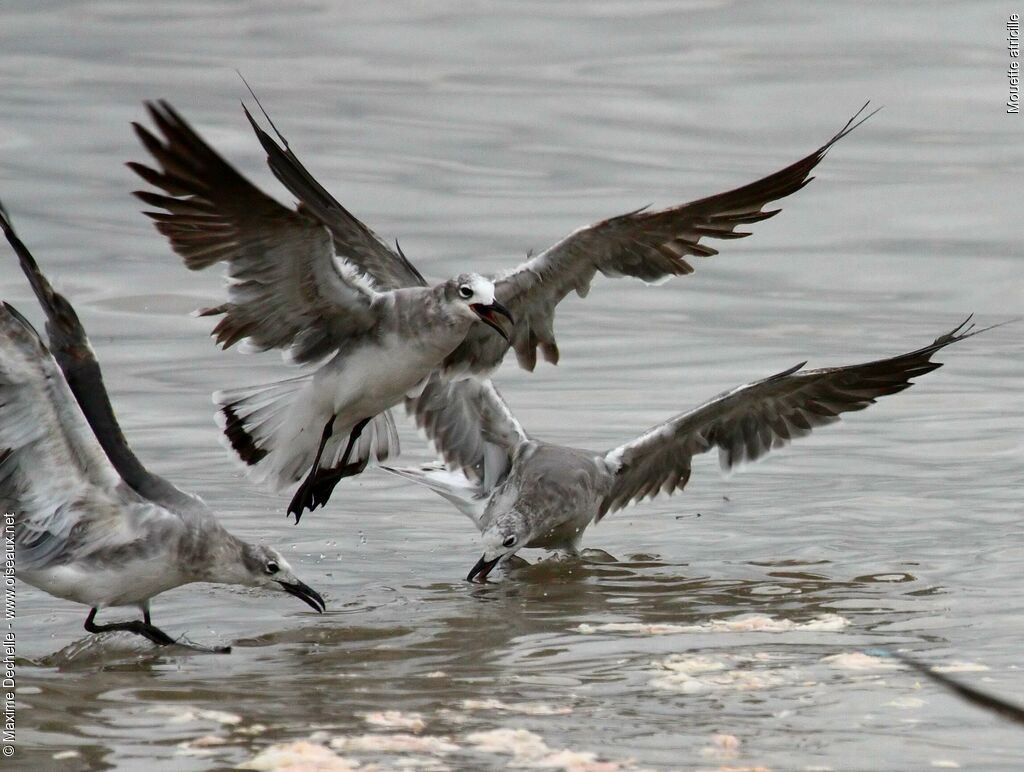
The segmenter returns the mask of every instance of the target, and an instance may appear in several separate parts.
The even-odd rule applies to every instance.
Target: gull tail
[[[382,466],[384,470],[428,488],[446,499],[475,523],[479,523],[487,502],[486,495],[480,486],[470,480],[459,471],[450,470],[441,465],[435,464],[425,466],[418,469],[410,468],[397,468]]]
[[[339,479],[361,473],[371,459],[382,461],[399,453],[399,442],[396,427],[389,411],[384,411],[358,427],[339,425],[333,412],[333,405],[324,399],[325,390],[313,382],[315,377],[311,374],[272,383],[216,392],[212,399],[219,407],[217,421],[222,430],[224,443],[244,466],[249,477],[278,491],[290,488],[307,474],[316,461],[317,467],[312,477],[316,484],[316,505],[325,504]],[[318,459],[320,443],[328,423],[333,430]],[[348,446],[351,434],[351,448],[347,458],[343,458],[343,452]]]
[[[215,392],[212,400],[219,408],[216,419],[223,433],[223,442],[246,468],[247,474],[257,482],[267,482],[276,490],[286,487],[299,478],[288,479],[287,470],[295,466],[298,475],[312,463],[321,426],[317,426],[312,390],[312,375],[307,375],[272,383]],[[294,442],[303,434],[311,436],[313,440]],[[312,442],[311,448],[304,447]]]

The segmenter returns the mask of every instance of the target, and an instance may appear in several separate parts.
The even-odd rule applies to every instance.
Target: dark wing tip
[[[969,703],[994,713],[1009,721],[1024,725],[1024,707],[995,696],[963,683],[906,654],[881,648],[867,649],[868,654],[895,659],[935,683],[950,691]]]
[[[851,133],[857,128],[876,114],[883,109],[882,105],[866,115],[861,117],[870,104],[870,100],[867,100],[864,104],[847,122],[818,152],[823,156],[838,141]]]
[[[259,108],[264,117],[267,121],[283,146],[284,150],[289,150],[289,145],[287,140],[278,129],[259,99],[254,90],[239,70],[235,69],[240,78]],[[242,103],[243,110],[253,128],[257,133],[258,136],[265,133],[256,123],[244,103]]]
[[[951,331],[938,337],[929,347],[938,350],[948,345],[997,328],[1022,321],[1023,317],[1016,317],[978,329],[972,321],[974,314],[972,313]]]

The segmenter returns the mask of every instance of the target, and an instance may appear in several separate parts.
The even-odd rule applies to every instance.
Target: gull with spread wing
[[[746,237],[735,229],[777,214],[764,206],[802,188],[831,146],[865,120],[862,109],[824,145],[789,167],[735,190],[657,211],[639,210],[581,228],[518,267],[489,278],[469,273],[431,287],[399,250],[393,250],[335,200],[306,170],[278,131],[279,144],[244,110],[267,154],[271,171],[299,201],[296,208],[283,206],[257,189],[210,147],[166,101],[147,105],[157,133],[135,124],[137,134],[158,168],[130,162],[128,166],[161,192],[139,191],[136,196],[159,211],[146,211],[190,270],[199,270],[226,261],[228,302],[200,313],[222,316],[212,334],[224,348],[243,340],[248,350],[280,349],[290,362],[317,365],[315,372],[276,383],[215,393],[226,441],[254,479],[282,491],[300,482],[287,511],[296,515],[326,503],[339,479],[361,472],[372,458],[382,461],[398,452],[398,437],[388,408],[420,393],[428,382],[488,376],[512,347],[522,367],[534,369],[538,353],[554,364],[559,355],[553,331],[554,308],[571,290],[585,297],[596,272],[612,277],[631,276],[652,284],[694,271],[686,257],[717,254],[704,240]]]
[[[692,457],[717,448],[723,470],[756,459],[817,427],[837,421],[842,413],[864,409],[881,397],[910,388],[912,379],[941,367],[930,358],[945,347],[986,330],[974,330],[967,321],[923,348],[894,357],[850,366],[804,370],[803,363],[772,376],[724,392],[704,404],[651,428],[635,439],[602,454],[540,441],[528,436],[490,381],[431,382],[410,409],[448,466],[386,470],[425,486],[447,499],[475,522],[483,537],[484,552],[466,579],[484,579],[499,562],[506,561],[522,548],[542,548],[576,555],[585,529],[608,514],[647,497],[683,490],[690,477]]]
[[[325,607],[322,596],[297,578],[287,561],[275,549],[242,541],[223,528],[202,500],[181,490],[163,478],[148,471],[129,448],[110,404],[99,367],[81,322],[67,298],[54,291],[0,207],[0,224],[47,316],[48,349],[32,326],[9,304],[0,305],[0,507],[15,514],[14,533],[18,578],[52,595],[91,607],[84,628],[91,633],[120,630],[138,634],[161,646],[176,641],[151,623],[150,600],[159,593],[193,582],[229,583],[289,592],[321,613]],[[97,611],[108,606],[138,606],[144,619],[108,624],[96,624]]]

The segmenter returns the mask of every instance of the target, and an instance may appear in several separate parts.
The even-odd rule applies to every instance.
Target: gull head
[[[462,274],[447,282],[445,288],[445,300],[464,315],[487,324],[506,340],[510,340],[511,327],[514,326],[514,319],[510,311],[495,299],[495,287],[492,281],[476,274]]]
[[[243,574],[236,583],[251,586],[267,588],[288,593],[300,599],[321,614],[327,607],[321,595],[296,577],[288,563],[277,550],[261,545],[244,544],[241,559]]]
[[[484,552],[467,576],[467,581],[478,579],[483,582],[498,563],[510,558],[530,541],[525,520],[515,512],[509,512],[498,519],[484,530],[482,537]]]

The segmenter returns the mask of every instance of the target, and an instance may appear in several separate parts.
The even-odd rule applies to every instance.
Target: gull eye
[[[470,299],[473,295],[473,291],[471,287],[467,285],[461,285],[458,290],[459,296],[464,299]]]
[[[279,569],[279,565],[273,561],[267,563],[265,570],[267,574],[274,574],[278,573]]]
[[[503,547],[510,548],[515,545],[516,541],[516,537],[514,535],[510,535],[503,540]]]

